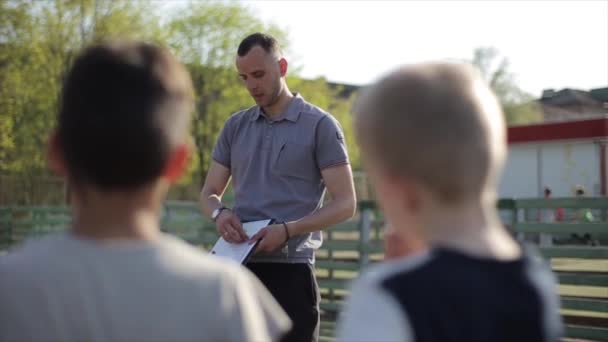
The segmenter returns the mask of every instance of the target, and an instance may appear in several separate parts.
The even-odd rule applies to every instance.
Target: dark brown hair
[[[237,52],[238,56],[242,57],[248,54],[251,49],[256,46],[260,46],[265,52],[270,53],[280,53],[280,46],[277,40],[273,37],[267,34],[257,32],[248,36],[239,44]]]
[[[150,44],[139,42],[113,42],[95,45],[85,49],[75,61],[66,78],[60,102],[57,130],[58,143],[72,182],[91,184],[106,190],[133,188],[146,184],[161,176],[168,161],[173,147],[184,140],[187,132],[193,96],[191,80],[184,68],[168,51]]]

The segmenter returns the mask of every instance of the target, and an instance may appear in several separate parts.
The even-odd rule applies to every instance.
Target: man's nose
[[[251,79],[246,81],[246,85],[249,90],[252,91],[257,89],[257,84],[258,84],[256,80]]]

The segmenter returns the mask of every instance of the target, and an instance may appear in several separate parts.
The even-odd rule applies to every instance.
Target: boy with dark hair
[[[289,320],[258,280],[238,265],[209,256],[173,237],[160,233],[159,224],[162,201],[171,183],[177,180],[186,167],[189,152],[188,135],[189,119],[193,98],[191,81],[184,67],[168,51],[149,44],[134,42],[114,42],[89,47],[77,58],[65,81],[56,130],[49,142],[50,166],[69,181],[72,200],[73,221],[69,233],[32,242],[0,259],[0,341],[258,341],[278,339],[289,327]]]
[[[355,108],[357,133],[369,174],[378,194],[378,200],[389,223],[396,232],[401,232],[406,245],[408,240],[422,240],[428,246],[406,257],[374,267],[355,283],[339,325],[339,341],[494,341],[557,341],[561,333],[557,293],[550,270],[541,258],[522,249],[503,228],[496,210],[496,185],[506,154],[505,122],[500,107],[488,87],[471,68],[463,65],[435,63],[404,67],[394,71],[365,91]]]

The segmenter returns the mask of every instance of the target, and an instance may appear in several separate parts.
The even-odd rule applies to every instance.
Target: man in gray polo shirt
[[[273,37],[257,32],[244,39],[238,47],[236,62],[239,75],[257,105],[232,115],[227,121],[217,141],[209,171],[201,193],[202,212],[215,221],[219,233],[227,240],[234,243],[261,239],[255,255],[247,265],[267,287],[292,319],[294,328],[285,341],[314,341],[318,339],[319,312],[319,293],[314,273],[314,251],[322,245],[322,230],[349,218],[355,213],[356,203],[352,176],[342,130],[338,122],[328,113],[304,100],[300,95],[291,93],[286,85],[287,61],[281,54],[279,45]],[[254,236],[245,236],[241,222],[274,218],[275,223]],[[235,208],[225,208],[220,200],[231,178],[235,194]],[[321,207],[326,188],[332,198]]]

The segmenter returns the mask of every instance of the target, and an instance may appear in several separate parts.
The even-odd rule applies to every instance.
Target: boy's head
[[[505,156],[505,125],[501,109],[494,95],[471,66],[447,63],[429,63],[402,67],[390,73],[364,91],[354,108],[356,129],[364,160],[387,216],[389,211],[418,210],[425,203],[431,203],[435,206],[460,206],[470,202],[493,200],[495,196],[495,187]]]
[[[552,191],[549,187],[545,187],[544,190],[544,197],[547,198],[551,197]]]
[[[50,142],[50,157],[52,165],[56,170],[66,175],[75,187],[88,186],[103,191],[116,191],[133,190],[153,183],[162,178],[172,181],[179,177],[187,163],[189,115],[192,108],[193,94],[191,81],[185,68],[167,51],[154,45],[138,42],[114,42],[92,46],[82,52],[66,76],[61,98],[56,132]]]

